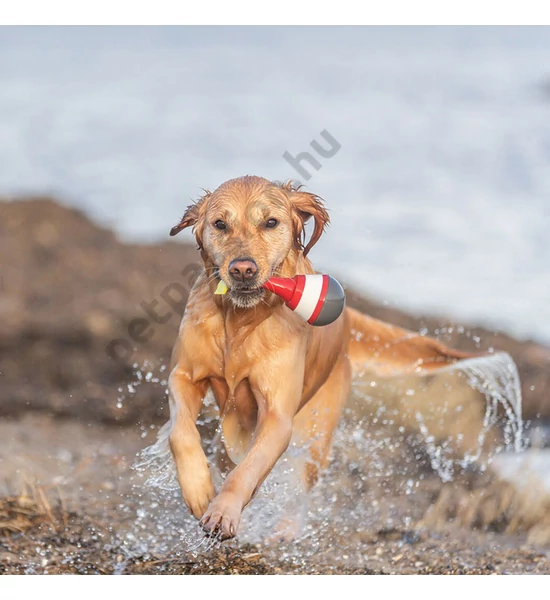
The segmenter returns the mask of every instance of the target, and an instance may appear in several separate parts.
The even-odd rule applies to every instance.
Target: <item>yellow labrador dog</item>
[[[169,380],[171,423],[170,444],[184,501],[206,532],[230,538],[236,535],[242,512],[291,441],[309,447],[309,459],[304,463],[301,479],[306,490],[317,481],[319,470],[328,464],[332,437],[347,398],[353,373],[367,367],[380,374],[427,372],[472,356],[446,347],[435,340],[386,324],[349,308],[333,323],[324,327],[312,327],[284,305],[281,299],[261,287],[270,276],[291,277],[315,272],[307,255],[321,236],[330,219],[320,198],[290,184],[276,184],[260,177],[247,176],[228,181],[187,208],[180,222],[171,230],[171,235],[192,226],[205,268],[192,289],[173,354],[173,367]],[[196,424],[204,397],[211,388],[219,407],[227,454],[235,466],[216,492]],[[308,242],[304,238],[304,224],[313,218],[313,232]],[[227,295],[213,294],[220,280],[229,288]]]

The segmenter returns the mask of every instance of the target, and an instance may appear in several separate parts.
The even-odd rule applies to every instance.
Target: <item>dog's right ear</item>
[[[170,230],[170,236],[174,236],[182,230],[188,227],[193,226],[193,227],[197,224],[199,217],[199,207],[197,202],[193,204],[188,206],[184,214],[179,223]]]
[[[170,236],[174,236],[187,227],[192,227],[200,249],[202,248],[201,237],[202,229],[201,222],[204,209],[205,201],[209,194],[207,191],[205,195],[196,202],[188,206],[184,214],[179,223],[170,230]]]

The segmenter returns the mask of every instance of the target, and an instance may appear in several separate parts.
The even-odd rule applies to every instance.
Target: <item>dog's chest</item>
[[[216,350],[212,355],[213,361],[211,371],[211,385],[221,413],[232,412],[242,427],[247,430],[254,429],[258,410],[257,401],[251,389],[249,379],[251,371],[256,365],[254,339],[233,336],[223,340],[224,344],[218,344]]]
[[[222,362],[222,369],[227,386],[230,394],[234,396],[242,381],[248,380],[251,364],[249,352],[246,344],[240,344],[233,342],[227,343],[223,353]]]
[[[251,433],[256,427],[258,408],[257,401],[251,389],[246,364],[238,359],[239,352],[224,355],[223,377],[211,377],[210,383],[216,399],[222,419],[226,440],[231,446],[240,447],[243,441],[241,437],[246,432]]]

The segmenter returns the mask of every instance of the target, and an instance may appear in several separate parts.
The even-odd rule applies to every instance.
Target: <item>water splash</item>
[[[168,420],[159,430],[157,434],[157,441],[153,444],[145,448],[139,455],[139,462],[133,467],[140,473],[149,473],[146,479],[145,484],[153,488],[168,491],[173,491],[178,489],[178,483],[173,459],[170,452],[169,439],[172,427],[172,422]]]
[[[120,410],[124,408],[125,401],[132,399],[136,394],[139,387],[145,384],[159,384],[164,387],[165,396],[169,394],[167,386],[168,382],[166,375],[167,366],[163,361],[159,361],[158,365],[154,366],[150,361],[146,360],[141,364],[135,362],[132,366],[132,379],[126,383],[125,387],[118,387],[119,395],[116,402],[116,408]]]
[[[506,353],[500,353],[462,361],[444,369],[447,373],[459,372],[464,375],[469,386],[482,394],[485,400],[485,409],[480,430],[477,436],[477,446],[458,458],[449,457],[453,452],[453,440],[449,439],[437,444],[424,422],[423,416],[420,412],[416,412],[416,418],[429,455],[432,467],[440,476],[443,482],[452,481],[456,466],[463,470],[477,463],[480,469],[484,470],[497,454],[504,450],[518,452],[524,450],[527,444],[521,412],[522,400],[519,375],[513,359]],[[502,431],[503,443],[498,445],[482,461],[482,455],[486,442],[487,435],[497,428]]]
[[[458,472],[473,467],[484,470],[495,455],[504,450],[520,451],[525,448],[521,410],[521,390],[516,366],[508,354],[500,353],[480,358],[466,360],[440,370],[441,375],[452,378],[437,388],[431,378],[416,378],[423,384],[416,390],[409,380],[389,387],[364,379],[354,382],[351,405],[346,409],[334,437],[332,462],[319,484],[307,495],[301,488],[299,474],[305,451],[292,445],[279,461],[243,514],[237,542],[266,543],[289,514],[297,524],[298,535],[294,542],[277,546],[283,558],[298,562],[320,553],[333,553],[337,547],[358,565],[363,559],[356,545],[367,538],[373,529],[409,528],[421,515],[415,507],[415,497],[423,493],[424,482],[431,478],[427,467],[444,482],[452,480]],[[189,552],[200,555],[219,545],[219,539],[205,537],[196,520],[190,516],[182,500],[169,447],[170,421],[159,429],[156,442],[142,451],[135,466],[134,502],[138,507],[130,526],[118,536],[128,554],[180,555]],[[209,393],[199,420],[205,451],[212,464],[212,473],[217,489],[225,476],[215,465],[215,456],[223,446],[217,421],[215,398]],[[474,414],[479,421],[472,445],[465,448],[466,426],[452,434],[441,436],[443,419],[470,418],[466,411],[470,404],[480,410]],[[431,392],[440,413],[418,410],[418,401]],[[496,429],[502,430],[502,440],[490,449],[486,449]],[[454,389],[462,400],[455,404],[445,402]],[[463,397],[461,389],[464,385],[476,396]],[[378,395],[385,390],[390,392],[387,402]]]
[[[482,445],[486,434],[490,427],[501,424],[503,430],[505,449],[520,452],[526,448],[526,441],[522,416],[522,399],[520,379],[517,367],[511,356],[507,353],[502,352],[492,355],[463,361],[454,366],[466,375],[469,385],[483,394],[486,400],[486,410],[483,425],[483,430],[479,440],[480,448]],[[506,413],[504,419],[499,418],[498,409],[500,405]]]
[[[417,445],[427,454],[432,468],[444,482],[451,481],[457,470],[465,470],[472,466],[484,471],[495,455],[504,450],[518,452],[525,450],[526,442],[521,411],[521,387],[516,365],[508,354],[503,352],[460,361],[432,373],[371,380],[366,373],[354,382],[355,410],[361,415],[369,414],[369,427],[391,426],[417,439]]]

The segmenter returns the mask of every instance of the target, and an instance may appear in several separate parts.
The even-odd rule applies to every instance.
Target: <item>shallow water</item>
[[[547,28],[475,28],[222,29],[218,28],[2,29],[0,33],[0,193],[50,190],[132,240],[164,239],[191,199],[227,179],[251,172],[271,179],[304,178],[281,157],[311,150],[309,144],[326,128],[342,147],[316,171],[311,167],[307,186],[327,200],[333,222],[328,234],[311,253],[315,263],[350,284],[396,306],[487,325],[548,342],[550,338],[550,306],[547,289],[549,250],[547,235],[550,224],[550,132],[548,78],[550,39]]]
[[[263,555],[300,568],[380,567],[381,552],[390,552],[388,570],[403,553],[414,552],[423,530],[419,525],[449,478],[457,491],[469,477],[492,465],[518,485],[533,485],[534,477],[547,474],[547,457],[522,450],[525,442],[517,412],[519,401],[514,365],[505,354],[461,365],[461,375],[451,370],[442,377],[450,399],[455,385],[466,405],[472,401],[480,404],[469,429],[483,431],[487,442],[493,429],[509,431],[496,447],[485,444],[482,454],[460,446],[454,430],[442,437],[439,418],[457,422],[456,407],[451,401],[435,420],[421,412],[425,431],[417,423],[418,405],[411,405],[412,421],[397,421],[390,387],[381,392],[381,384],[373,388],[369,377],[357,385],[335,436],[332,462],[318,485],[306,497],[296,484],[296,463],[304,449],[290,447],[243,514],[237,541],[224,543],[224,547],[246,548],[248,542],[258,545]],[[1,420],[0,435],[6,442],[0,449],[0,493],[5,482],[11,482],[14,491],[23,475],[50,490],[58,490],[67,509],[92,520],[95,525],[85,535],[107,551],[100,559],[111,557],[115,572],[124,573],[134,560],[188,560],[190,550],[201,565],[206,559],[204,553],[218,545],[217,540],[206,538],[182,502],[166,440],[160,428],[145,425],[118,428],[29,414],[21,421]],[[131,401],[138,387],[165,381],[166,369],[147,365],[135,367],[135,377],[121,393],[120,404]],[[213,455],[218,424],[211,397],[199,421],[208,455]],[[287,514],[299,517],[300,531],[293,542],[269,541],[274,529]],[[51,536],[35,534],[36,555],[29,564],[29,572],[41,572],[51,555]],[[408,402],[432,391],[437,399],[441,388],[433,378],[429,387],[412,388],[410,379],[401,382],[409,392],[402,395],[399,381],[391,384]],[[449,561],[450,544],[440,544],[436,535],[423,559],[429,565],[440,560]],[[72,546],[63,560],[93,571],[79,548]],[[463,385],[470,387],[474,375],[482,390],[471,397],[463,396]],[[481,553],[489,538],[478,537],[473,552]],[[361,383],[371,390],[370,398],[361,392]],[[222,475],[214,468],[216,485],[221,483]],[[499,548],[513,539],[493,541]],[[384,539],[395,540],[385,550]],[[483,441],[474,435],[474,445]],[[474,532],[465,530],[470,541]]]
[[[309,495],[304,493],[298,482],[298,471],[306,449],[290,446],[243,514],[238,537],[240,543],[264,544],[272,539],[281,521],[291,516],[298,525],[296,541],[282,545],[284,556],[297,564],[319,554],[342,553],[351,564],[363,564],[364,556],[358,541],[369,536],[373,530],[407,530],[423,515],[418,496],[424,497],[435,472],[441,482],[448,482],[473,469],[482,472],[504,451],[521,457],[526,447],[521,411],[521,395],[516,366],[506,353],[465,361],[454,367],[444,368],[441,377],[463,374],[460,386],[466,385],[481,395],[479,416],[468,425],[479,431],[473,446],[464,451],[451,430],[444,436],[430,430],[431,425],[418,409],[415,413],[418,426],[414,428],[400,426],[397,412],[381,397],[367,397],[361,390],[364,383],[370,388],[370,381],[355,382],[353,397],[335,435],[332,463],[320,482]],[[124,546],[129,553],[162,555],[166,553],[208,550],[220,543],[215,539],[206,539],[183,505],[168,444],[170,422],[159,430],[157,442],[142,451],[136,469],[135,493],[139,496],[139,508],[129,530],[121,534]],[[213,398],[210,394],[205,402],[207,409],[199,420],[206,452],[211,460],[214,482],[218,489],[224,478],[213,461],[220,443],[218,416]],[[487,444],[486,436],[498,429],[504,433],[498,444]],[[442,419],[453,420],[456,407],[442,412]],[[359,419],[357,405],[370,404]],[[514,480],[513,472],[508,471],[507,476]],[[472,402],[472,397],[464,397],[465,402]]]

